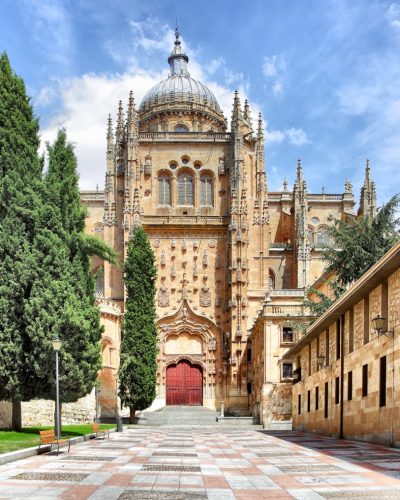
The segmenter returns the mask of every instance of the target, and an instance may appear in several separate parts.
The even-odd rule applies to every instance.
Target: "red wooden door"
[[[172,365],[167,368],[166,381],[166,405],[189,405],[191,406],[202,405],[203,393],[202,370],[199,366],[193,365],[187,361],[182,361],[175,365]]]

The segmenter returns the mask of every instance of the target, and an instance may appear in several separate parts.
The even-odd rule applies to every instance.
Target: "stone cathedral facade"
[[[299,161],[293,190],[285,181],[281,192],[268,192],[264,151],[263,123],[260,115],[254,128],[248,101],[242,105],[238,93],[234,95],[230,129],[213,93],[202,83],[190,77],[187,55],[183,52],[178,31],[173,50],[168,59],[170,70],[169,77],[151,88],[137,108],[131,92],[125,109],[120,101],[116,125],[108,118],[105,191],[82,191],[82,199],[88,208],[87,231],[100,236],[120,254],[121,266],[117,268],[95,259],[93,263],[97,276],[97,295],[105,330],[103,337],[103,369],[100,375],[99,407],[101,416],[113,416],[116,408],[116,393],[122,318],[124,307],[123,264],[127,246],[134,228],[141,225],[147,233],[157,260],[157,319],[159,339],[157,397],[150,409],[156,410],[170,404],[202,405],[219,411],[222,400],[227,410],[236,415],[253,414],[270,423],[290,420],[290,389],[291,367],[282,365],[281,356],[295,340],[292,325],[294,320],[303,321],[308,316],[302,305],[305,289],[321,276],[324,266],[319,247],[326,241],[326,227],[336,219],[353,213],[355,203],[351,183],[347,180],[342,194],[309,194]],[[368,164],[359,213],[375,211],[375,189]]]

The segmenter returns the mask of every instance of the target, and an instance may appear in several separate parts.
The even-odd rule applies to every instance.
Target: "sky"
[[[253,118],[262,113],[265,125],[267,176],[270,191],[281,190],[284,178],[293,186],[297,159],[301,158],[309,192],[343,193],[346,177],[352,181],[357,201],[367,157],[371,160],[372,175],[377,185],[378,200],[381,204],[400,190],[400,0],[195,0],[189,1],[173,0],[0,0],[0,50],[8,53],[14,71],[24,79],[41,127],[42,149],[47,141],[53,141],[59,127],[66,127],[69,139],[76,147],[81,189],[103,188],[105,172],[106,123],[109,112],[115,120],[119,99],[126,107],[129,91],[133,90],[138,105],[150,87],[168,75],[167,56],[172,51],[176,18],[180,29],[183,48],[190,58],[189,69],[191,76],[202,81],[213,91],[229,121],[234,91],[238,90],[242,100],[249,98]]]

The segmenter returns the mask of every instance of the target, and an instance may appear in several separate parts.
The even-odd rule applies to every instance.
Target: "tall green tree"
[[[335,274],[340,285],[344,287],[358,279],[382,257],[399,239],[399,220],[397,214],[400,202],[400,196],[395,194],[387,203],[383,205],[374,217],[365,216],[357,218],[351,218],[336,221],[334,225],[328,228],[332,243],[325,248],[323,255],[328,264],[327,271]]]
[[[65,131],[61,129],[53,145],[48,145],[49,166],[44,181],[44,202],[40,211],[40,222],[34,248],[36,252],[40,279],[36,280],[26,306],[26,314],[29,319],[29,327],[27,331],[32,346],[26,356],[28,366],[32,365],[36,371],[32,375],[38,386],[36,396],[44,398],[54,398],[55,393],[54,380],[54,363],[48,361],[55,359],[50,340],[57,337],[63,342],[61,354],[60,385],[62,402],[72,402],[89,393],[96,382],[98,371],[101,367],[100,342],[103,329],[100,323],[100,314],[94,300],[95,279],[91,269],[91,255],[97,255],[115,263],[115,256],[111,249],[97,238],[84,234],[86,210],[81,203],[78,185],[77,162],[72,145],[68,143]]]
[[[142,228],[136,228],[129,243],[125,265],[124,281],[126,289],[125,315],[120,357],[119,380],[119,394],[122,404],[130,409],[130,419],[132,423],[136,411],[144,410],[151,405],[156,395],[156,378],[157,366],[156,359],[158,350],[157,345],[156,310],[155,304],[156,282],[156,272],[155,258],[146,234]]]
[[[13,402],[13,428],[20,429],[20,401],[32,398],[35,390],[29,382],[29,376],[26,371],[25,353],[30,346],[26,338],[26,317],[24,313],[25,302],[30,295],[33,283],[37,277],[36,268],[36,257],[32,246],[36,235],[38,212],[41,205],[41,164],[37,153],[39,144],[39,124],[33,113],[32,107],[23,82],[12,70],[7,56],[4,52],[0,57],[0,400],[5,399]]]
[[[327,263],[326,272],[335,276],[325,283],[332,292],[328,295],[314,288],[310,288],[309,295],[314,295],[317,300],[306,300],[305,304],[315,316],[321,316],[346,289],[346,287],[361,277],[366,272],[400,240],[398,211],[400,204],[400,195],[395,195],[387,203],[382,206],[375,216],[350,217],[342,220],[337,220],[334,225],[328,228],[331,243],[324,248],[323,256]]]

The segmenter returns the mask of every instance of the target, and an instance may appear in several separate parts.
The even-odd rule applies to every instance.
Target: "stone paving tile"
[[[273,498],[291,498],[309,500],[328,498],[366,498],[382,500],[400,498],[400,451],[380,446],[338,440],[297,432],[271,432],[220,428],[187,428],[179,430],[159,428],[150,430],[136,429],[127,430],[120,434],[112,434],[108,440],[90,441],[74,446],[73,453],[56,455],[49,453],[0,466],[0,500],[24,498],[69,498],[99,500],[129,500],[133,498],[191,500],[207,498],[214,500]]]

